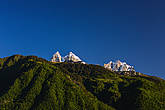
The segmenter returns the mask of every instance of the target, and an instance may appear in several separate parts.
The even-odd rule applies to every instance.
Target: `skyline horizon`
[[[81,56],[79,56],[76,52],[76,54],[72,51],[68,51],[68,53],[64,55],[64,54],[63,52],[63,56],[61,54],[59,50],[56,50],[58,51],[54,52],[55,53],[51,55],[51,57],[47,58],[45,58],[41,56],[33,55],[35,54],[29,55],[31,54],[27,55],[19,54],[14,54],[9,56],[1,57],[0,58],[3,58],[12,56],[16,55],[31,56],[36,56],[40,58],[46,59],[46,60],[51,62],[51,60],[52,56],[57,52],[58,52],[60,53],[61,57],[64,57],[70,53],[71,52],[77,56],[83,61],[88,64],[99,65],[103,67],[104,67],[104,64],[106,64],[110,62],[110,61],[115,62],[119,61],[118,60],[122,62],[123,64],[125,62],[127,64],[134,67],[136,72],[142,73],[147,75],[159,77],[163,79],[165,79],[165,76],[161,76],[156,73],[146,73],[139,71],[137,71],[136,66],[135,64],[130,64],[128,61],[119,59],[120,58],[116,59],[111,58],[113,59],[106,61],[102,61],[105,62],[100,64],[98,63],[94,63],[86,61],[83,60]],[[160,72],[159,74],[161,74]]]

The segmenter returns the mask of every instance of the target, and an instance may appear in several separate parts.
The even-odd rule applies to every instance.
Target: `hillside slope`
[[[120,110],[165,110],[165,81],[159,78],[145,75],[139,76],[128,76],[120,75],[115,72],[110,71],[102,67],[97,65],[93,65],[74,63],[53,63],[37,57],[35,56],[26,56],[16,55],[0,59],[0,110],[51,110],[115,110],[113,109]]]

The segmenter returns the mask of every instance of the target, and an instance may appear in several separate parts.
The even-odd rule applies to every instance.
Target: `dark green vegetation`
[[[0,110],[116,110],[165,110],[165,81],[159,78],[145,75],[139,76],[126,76],[117,74],[102,67],[97,65],[90,65],[67,63],[52,63],[40,58],[33,56],[28,56],[14,55],[16,56],[7,57],[0,60]]]

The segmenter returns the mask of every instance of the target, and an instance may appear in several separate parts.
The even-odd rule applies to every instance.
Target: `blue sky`
[[[165,78],[164,61],[165,63],[165,53],[164,49],[165,45],[165,7],[165,1],[161,0],[57,0],[0,0],[0,56],[1,58],[15,54],[30,55],[35,55],[43,58],[50,59],[53,53],[54,53],[58,50],[62,55],[66,55],[69,51],[73,51],[77,55],[86,62],[96,64],[103,64],[108,62],[111,60],[117,60],[119,59],[135,66],[135,69],[140,72]]]

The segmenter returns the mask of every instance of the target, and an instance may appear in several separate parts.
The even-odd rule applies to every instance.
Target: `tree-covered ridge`
[[[8,88],[5,87],[7,86],[3,86],[4,92],[2,92],[0,99],[0,109],[15,110],[24,110],[35,109],[42,110],[40,109],[48,110],[55,109],[53,110],[61,109],[61,110],[65,109],[69,110],[86,109],[94,109],[98,110],[99,109],[111,110],[113,109],[109,106],[100,101],[94,96],[89,92],[83,92],[83,90],[76,84],[70,80],[66,74],[62,72],[59,68],[55,66],[50,64],[46,61],[33,56],[29,57],[12,56],[11,58],[10,65],[7,65],[10,63],[7,63],[8,59],[4,59],[4,64],[5,68],[0,70],[1,79],[2,79],[3,75],[7,74],[10,75],[15,75],[15,80],[9,79],[11,80],[5,81],[7,80],[1,80],[1,85],[1,86],[5,83],[7,83]],[[19,59],[16,61],[12,59],[16,59],[17,58]],[[1,91],[3,91],[2,88]]]
[[[134,76],[127,76],[118,74],[115,72],[110,71],[100,66],[96,65],[89,65],[61,63],[59,64],[55,64],[62,68],[66,71],[70,72],[70,73],[72,77],[73,74],[73,79],[76,79],[74,74],[72,73],[75,73],[78,77],[83,79],[82,83],[86,88],[89,91],[93,94],[101,101],[117,109],[122,110],[131,109],[136,110],[161,110],[165,109],[165,82],[163,79],[156,77],[146,75]]]
[[[27,56],[16,55],[0,59],[0,110],[114,110],[112,109],[121,110],[165,110],[165,81],[159,78],[145,75],[139,76],[129,76],[121,75],[115,72],[110,71],[101,66],[75,63],[53,63],[41,58],[34,56]]]

